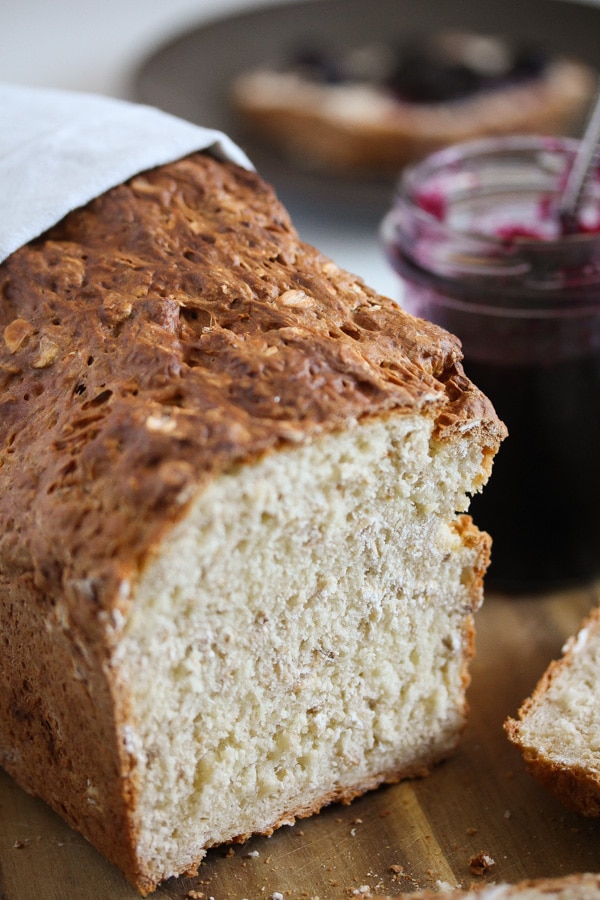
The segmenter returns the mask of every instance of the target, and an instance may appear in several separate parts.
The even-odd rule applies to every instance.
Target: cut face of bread
[[[509,739],[519,748],[529,771],[568,808],[585,816],[600,816],[600,711],[597,694],[598,673],[600,669],[600,608],[596,608],[583,624],[578,634],[567,641],[562,658],[550,664],[533,693],[521,706],[518,719],[508,719],[505,726]]]
[[[453,503],[464,503],[463,488],[478,470],[478,459],[455,460],[448,446],[436,446],[428,426],[411,416],[363,425],[229,473],[210,486],[170,536],[140,582],[133,612],[124,625],[115,664],[124,683],[131,685],[129,734],[142,787],[136,816],[142,852],[157,879],[191,864],[194,849],[258,831],[270,833],[278,824],[319,809],[325,801],[349,798],[382,781],[421,773],[453,747],[465,720],[466,663],[471,653],[471,615],[488,547],[465,518],[454,520]]]
[[[193,870],[209,846],[263,832],[397,778],[423,774],[455,746],[465,721],[468,666],[490,543],[466,515],[470,495],[483,487],[505,431],[487,400],[463,374],[458,341],[435,326],[414,319],[300,241],[280,203],[257,175],[199,154],[132,179],[70,215],[52,231],[13,254],[1,268],[0,565],[0,761],[19,783],[51,804],[145,894],[169,876]]]

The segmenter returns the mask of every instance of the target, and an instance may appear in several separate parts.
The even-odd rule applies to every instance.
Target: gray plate
[[[274,184],[282,200],[291,207],[301,204],[352,211],[370,218],[379,216],[389,203],[393,185],[389,181],[334,179],[303,172],[251,143],[240,133],[227,99],[232,78],[241,71],[261,63],[283,59],[298,45],[331,45],[343,50],[379,40],[403,39],[425,31],[449,26],[514,38],[537,40],[552,50],[573,55],[600,68],[600,7],[562,0],[369,0],[304,0],[254,9],[205,23],[174,38],[152,52],[136,71],[133,88],[135,98],[197,123],[223,130],[246,149],[263,176]]]

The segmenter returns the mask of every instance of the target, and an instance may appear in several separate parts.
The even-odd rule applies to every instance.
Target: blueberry
[[[342,70],[338,63],[330,55],[315,48],[301,48],[294,53],[291,62],[292,68],[308,80],[329,84],[339,83],[344,80]]]
[[[531,45],[519,49],[516,54],[514,63],[511,74],[514,79],[523,80],[538,77],[542,75],[549,62],[548,53],[538,46]]]
[[[428,103],[443,102],[466,96],[480,89],[483,80],[480,75],[465,65],[458,63],[449,65],[414,50],[404,55],[386,85],[398,98],[409,102]]]

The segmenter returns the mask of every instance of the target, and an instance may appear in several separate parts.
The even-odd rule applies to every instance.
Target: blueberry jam
[[[507,591],[528,589],[537,590],[582,582],[599,572],[600,556],[600,482],[598,471],[600,456],[600,352],[578,358],[525,365],[505,365],[469,359],[466,364],[466,373],[494,402],[495,408],[508,427],[509,434],[495,461],[493,475],[483,493],[472,498],[471,512],[476,524],[493,535],[492,563],[488,575],[488,584]]]
[[[387,256],[403,282],[402,304],[409,312],[437,323],[461,338],[466,375],[490,398],[510,432],[496,456],[491,478],[482,493],[473,498],[470,511],[477,525],[492,534],[492,561],[486,580],[488,587],[514,594],[559,589],[600,576],[600,181],[592,179],[577,232],[563,235],[556,202],[565,170],[575,151],[575,141],[534,138],[496,138],[442,151],[405,173],[396,202],[381,226]]]
[[[541,590],[580,583],[600,573],[600,374],[600,342],[599,313],[572,323],[493,319],[468,310],[456,290],[443,298],[423,285],[409,282],[415,271],[396,256],[396,270],[407,279],[403,304],[412,314],[435,321],[462,339],[466,374],[491,400],[509,432],[495,460],[492,476],[482,493],[474,496],[469,510],[478,526],[493,536],[492,562],[486,581],[490,587],[510,593]]]
[[[361,82],[371,83],[387,90],[401,102],[432,104],[461,100],[481,91],[497,89],[541,77],[549,63],[549,55],[539,46],[511,46],[500,39],[465,33],[443,32],[415,39],[408,43],[367,46],[343,53],[324,51],[312,46],[302,48],[292,55],[291,68],[307,79],[326,84]]]

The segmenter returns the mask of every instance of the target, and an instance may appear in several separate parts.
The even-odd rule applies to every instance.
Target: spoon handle
[[[572,233],[577,231],[577,225],[579,208],[586,184],[593,170],[600,139],[600,81],[595,100],[577,152],[574,158],[559,204],[558,213],[565,233]]]

